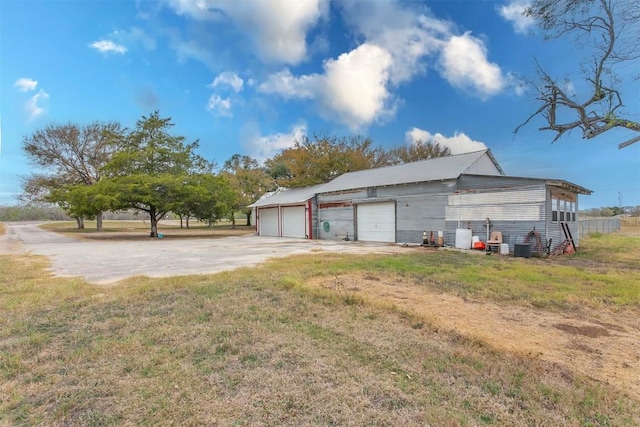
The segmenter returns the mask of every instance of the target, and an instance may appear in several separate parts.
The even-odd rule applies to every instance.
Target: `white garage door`
[[[264,236],[279,236],[278,219],[278,208],[265,208],[263,209],[259,209],[259,235]]]
[[[286,237],[305,238],[306,234],[305,207],[303,206],[282,207],[282,236]]]
[[[396,238],[395,235],[395,202],[385,202],[383,203],[370,203],[357,205],[357,240],[363,241],[382,242],[391,242],[395,243]]]

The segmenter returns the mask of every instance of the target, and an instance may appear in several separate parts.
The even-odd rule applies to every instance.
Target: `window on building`
[[[576,202],[564,199],[556,198],[552,198],[551,201],[552,218],[552,222],[576,222],[576,214],[577,206]]]

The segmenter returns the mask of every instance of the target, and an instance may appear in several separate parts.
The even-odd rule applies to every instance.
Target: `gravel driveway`
[[[78,240],[40,229],[37,222],[6,222],[7,233],[0,237],[0,254],[12,253],[44,255],[51,260],[51,270],[57,276],[81,276],[89,282],[97,284],[108,284],[133,276],[163,277],[196,274],[207,274],[231,270],[245,266],[253,266],[264,262],[270,258],[321,251],[361,254],[366,253],[393,253],[407,249],[396,245],[353,242],[295,239],[253,236],[232,237],[212,239],[151,239],[143,241],[100,241]]]

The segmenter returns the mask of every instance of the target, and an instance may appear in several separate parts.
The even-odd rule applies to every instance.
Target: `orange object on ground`
[[[474,242],[473,247],[473,249],[477,249],[484,250],[485,248],[485,243],[480,241],[478,242]]]

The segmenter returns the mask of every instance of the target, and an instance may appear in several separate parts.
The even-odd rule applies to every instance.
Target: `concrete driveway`
[[[371,253],[394,253],[408,250],[396,245],[337,241],[309,240],[253,236],[201,239],[151,239],[143,241],[100,241],[78,240],[40,229],[37,222],[6,222],[7,233],[0,237],[0,254],[34,254],[47,256],[51,261],[51,270],[57,276],[81,276],[90,283],[101,284],[113,283],[128,277],[139,276],[162,277],[195,274],[209,274],[262,263],[271,258],[321,251],[358,254]]]

